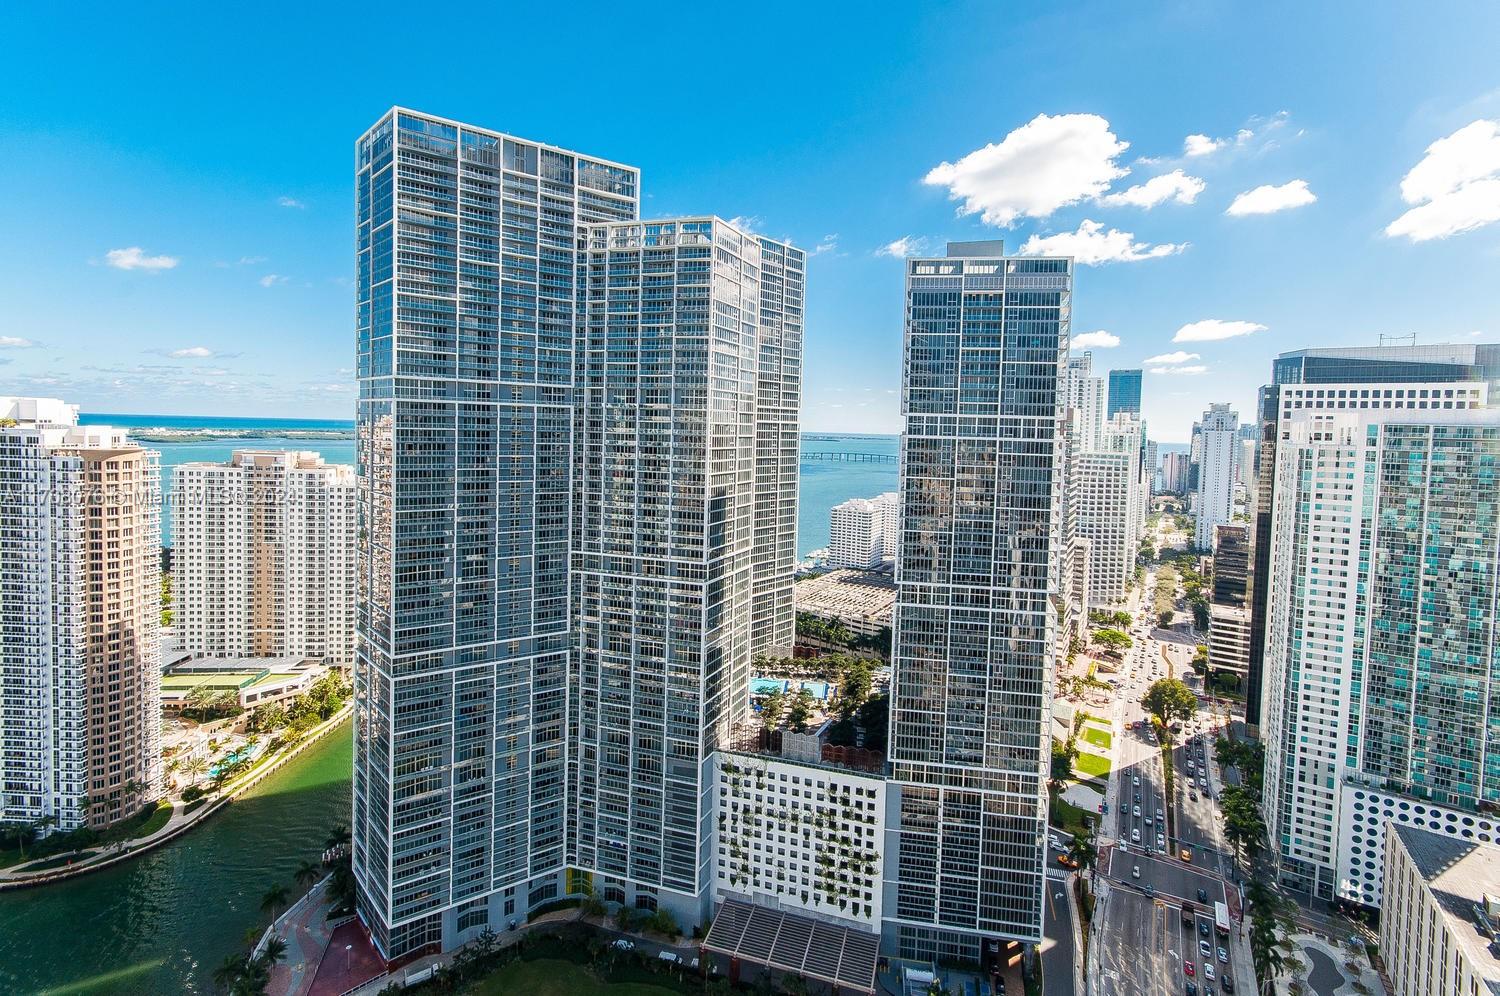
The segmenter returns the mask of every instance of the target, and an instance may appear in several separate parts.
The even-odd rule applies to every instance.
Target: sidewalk
[[[325,876],[275,921],[267,933],[280,936],[287,946],[285,957],[270,969],[268,991],[297,996],[306,992],[334,929],[326,917],[329,907],[327,888],[332,876]],[[265,940],[265,935],[255,949],[257,954],[261,951]]]

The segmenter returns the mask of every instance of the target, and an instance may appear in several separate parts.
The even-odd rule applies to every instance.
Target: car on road
[[[1184,961],[1184,974],[1190,977],[1195,976],[1195,964],[1191,961]]]
[[[1198,795],[1195,790],[1190,790],[1190,797],[1192,801],[1198,801]]]
[[[1215,980],[1216,976],[1214,965],[1210,962],[1206,961],[1204,965],[1204,979],[1210,982]]]
[[[1206,890],[1202,888],[1198,888],[1196,891],[1197,899],[1199,903],[1207,903],[1207,894]]]
[[[1185,985],[1185,996],[1197,996],[1197,987],[1193,982],[1189,981]]]
[[[1235,990],[1234,989],[1233,979],[1231,975],[1225,975],[1221,980],[1221,986],[1224,993],[1229,994],[1233,994]]]
[[[1139,818],[1141,815],[1141,810],[1139,805],[1134,805],[1132,811],[1133,817]]]
[[[1205,939],[1200,939],[1199,946],[1200,955],[1207,959],[1212,958],[1212,948],[1209,942]]]
[[[1140,786],[1141,782],[1139,775],[1132,775],[1132,782],[1133,786]]]
[[[1059,837],[1055,834],[1049,836],[1049,845],[1055,849],[1060,849],[1062,845]]]
[[[1132,876],[1135,880],[1140,878],[1140,869],[1139,865],[1135,865],[1132,869]]]
[[[1199,922],[1198,926],[1200,935],[1203,937],[1209,937],[1210,929],[1208,922],[1205,920]]]
[[[1163,810],[1159,807],[1156,811],[1156,815],[1157,819],[1164,822],[1165,815]]]
[[[623,952],[628,952],[634,950],[635,944],[627,938],[619,938],[612,942],[612,947],[617,950]]]
[[[1131,839],[1132,843],[1140,843],[1140,832],[1138,828],[1132,828],[1131,833]]]
[[[1227,964],[1229,960],[1228,952],[1224,947],[1219,946],[1216,952],[1219,962]]]
[[[1181,847],[1179,850],[1179,856],[1180,860],[1186,863],[1191,863],[1192,857],[1191,849],[1187,847]]]

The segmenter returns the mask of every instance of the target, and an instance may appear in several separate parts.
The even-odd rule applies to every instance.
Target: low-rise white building
[[[802,913],[874,932],[881,923],[883,868],[882,844],[885,828],[885,779],[878,773],[760,753],[727,750],[716,752],[711,761],[716,812],[715,901],[738,897],[753,903]]]
[[[1396,826],[1391,829],[1385,859],[1386,897],[1381,918],[1380,947],[1395,996],[1475,996],[1500,993],[1500,859],[1500,848],[1455,839],[1408,826]]]

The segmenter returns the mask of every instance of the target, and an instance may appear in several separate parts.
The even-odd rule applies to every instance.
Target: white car
[[[1216,976],[1214,965],[1206,960],[1203,967],[1203,974],[1206,981],[1211,982],[1215,980]]]
[[[1138,828],[1132,828],[1131,833],[1131,841],[1134,843],[1140,843],[1140,832]]]
[[[1133,786],[1139,786],[1141,783],[1140,777],[1138,775],[1134,775],[1132,781]],[[1135,814],[1139,816],[1139,813]]]
[[[1132,813],[1133,817],[1139,818],[1141,815],[1141,810],[1139,805],[1135,805],[1137,806],[1133,806]]]

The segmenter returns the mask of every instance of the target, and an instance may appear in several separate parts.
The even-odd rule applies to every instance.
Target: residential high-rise
[[[1249,561],[1249,527],[1242,524],[1221,524],[1215,528],[1213,547],[1213,579],[1212,600],[1218,604],[1241,606],[1245,603],[1248,591]]]
[[[0,604],[0,822],[53,822],[58,831],[107,826],[157,799],[162,787],[160,748],[160,493],[158,455],[129,441],[122,429],[77,425],[77,407],[54,399],[0,397]]]
[[[1274,502],[1276,451],[1282,419],[1292,411],[1402,409],[1434,404],[1446,406],[1455,400],[1445,392],[1476,383],[1487,383],[1490,396],[1500,389],[1500,344],[1438,344],[1304,349],[1279,355],[1273,363],[1272,383],[1262,388],[1259,397],[1258,475],[1253,503],[1255,524],[1251,594],[1251,644],[1247,691],[1246,719],[1252,727],[1259,724],[1268,594],[1274,586],[1268,581],[1271,550],[1271,508]],[[1421,394],[1421,385],[1435,385],[1438,395]]]
[[[1053,671],[1059,492],[1063,484],[1059,446],[1062,406],[1057,392],[1070,320],[1072,265],[1069,259],[1005,257],[999,242],[949,243],[947,257],[907,259],[901,491],[902,507],[891,699],[884,947],[904,957],[986,960],[1005,942],[1037,943],[1042,936],[1047,795]]]
[[[1231,521],[1237,479],[1236,466],[1239,454],[1238,429],[1238,415],[1225,404],[1212,404],[1194,428],[1198,450],[1198,472],[1193,507],[1195,523],[1194,546],[1203,550],[1212,550],[1215,528]]]
[[[887,493],[872,499],[854,498],[836,505],[830,511],[830,538],[828,564],[832,567],[870,568],[879,566],[887,557],[887,550],[897,542],[895,523],[899,514],[898,499],[896,493]]]
[[[353,663],[355,586],[354,547],[355,474],[352,466],[326,464],[316,452],[237,450],[226,463],[189,462],[175,467],[173,493],[174,619],[183,649],[200,657],[311,657],[330,665],[349,667]]]
[[[1500,471],[1500,410],[1463,411],[1485,402],[1487,384],[1414,388],[1402,410],[1289,411],[1280,419],[1272,529],[1271,576],[1261,729],[1266,746],[1265,814],[1284,883],[1324,898],[1379,905],[1386,824],[1417,819],[1432,830],[1456,836],[1475,833],[1500,798],[1500,769],[1486,760],[1500,753],[1500,730],[1486,718],[1500,693],[1500,645],[1493,628],[1500,591],[1500,508],[1494,484]],[[1423,402],[1455,406],[1422,410]],[[1283,403],[1296,403],[1285,387]]]
[[[670,912],[685,929],[705,921],[715,893],[711,754],[748,710],[750,655],[791,646],[804,252],[709,217],[637,222],[638,176],[630,167],[395,108],[356,144],[360,372],[354,861],[361,914],[383,955],[395,958],[429,945],[451,947],[559,897],[596,889],[604,899]]]
[[[1179,495],[1187,492],[1190,470],[1191,458],[1188,453],[1172,452],[1163,455],[1162,460],[1161,488],[1163,493]]]
[[[1078,413],[1071,426],[1079,451],[1096,449],[1104,427],[1106,402],[1104,378],[1092,376],[1092,354],[1086,351],[1070,355],[1065,366],[1061,382],[1060,393],[1064,406]]]
[[[1385,964],[1385,976],[1393,985],[1392,996],[1473,996],[1500,992],[1500,961],[1496,954],[1500,941],[1500,846],[1442,836],[1417,827],[1397,825],[1388,837],[1384,878],[1387,884],[1380,922],[1380,946]]]
[[[712,777],[707,757],[748,714],[753,615],[752,561],[757,544],[757,415],[760,283],[764,242],[725,223],[708,217],[591,226],[587,262],[588,304],[578,350],[573,577],[575,604],[571,754],[577,759],[569,863],[603,877],[600,886],[649,896],[683,923],[701,923],[710,912],[712,804],[704,795]],[[770,250],[801,269],[802,251],[776,243]]]
[[[1123,602],[1133,579],[1137,554],[1144,525],[1144,487],[1141,469],[1140,423],[1132,416],[1124,414],[1115,416],[1107,425],[1099,449],[1073,456],[1077,483],[1073,497],[1076,534],[1089,542],[1089,599],[1100,605]]]
[[[1118,369],[1108,371],[1108,396],[1106,414],[1106,420],[1113,419],[1115,415],[1122,413],[1140,417],[1141,413],[1142,385],[1142,369]]]
[[[564,890],[569,856],[569,784],[580,760],[568,743],[581,717],[570,709],[570,581],[575,340],[586,294],[584,242],[590,223],[634,219],[638,212],[638,173],[630,167],[423,114],[393,108],[356,143],[358,575],[353,851],[361,914],[382,954],[393,958],[434,943],[450,946],[487,924],[500,925]]]

